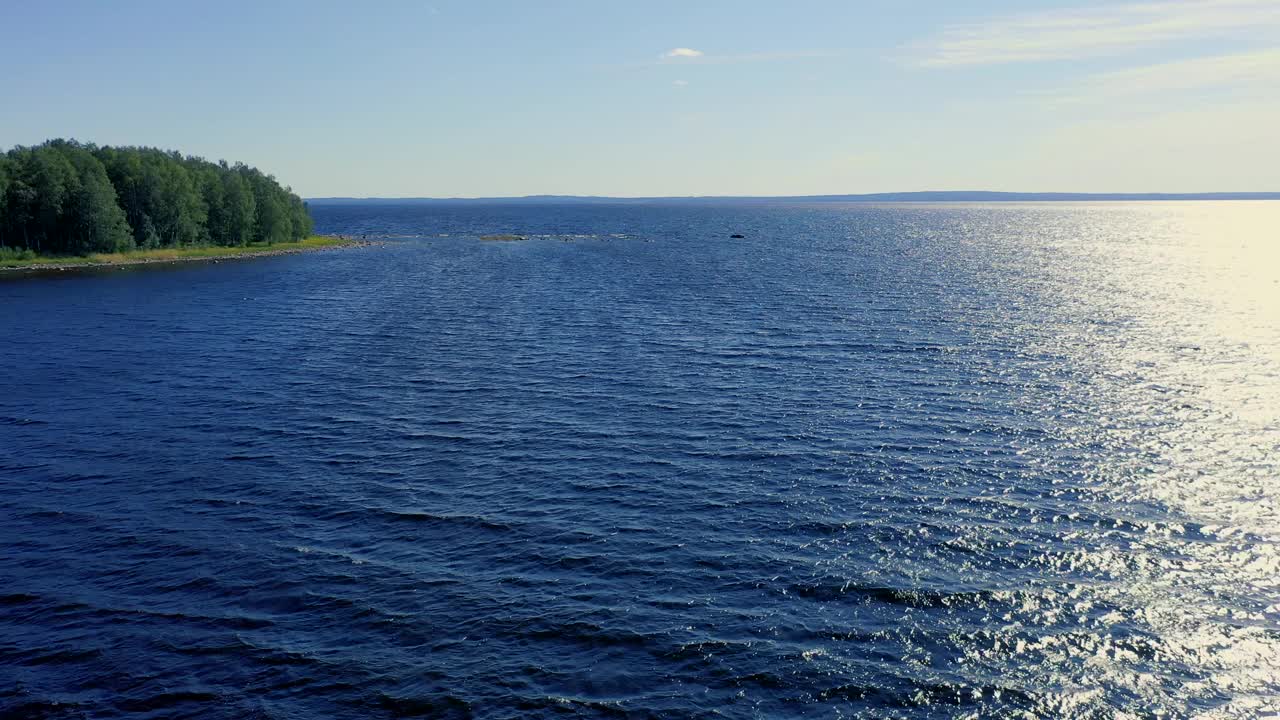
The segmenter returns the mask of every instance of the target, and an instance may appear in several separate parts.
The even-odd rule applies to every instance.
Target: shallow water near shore
[[[1280,202],[1130,204],[633,206],[316,206],[317,231],[383,237],[382,246],[86,277],[40,277],[0,287],[0,717],[301,718],[482,717],[1249,718],[1280,712],[1280,217]],[[525,241],[480,242],[507,233]]]

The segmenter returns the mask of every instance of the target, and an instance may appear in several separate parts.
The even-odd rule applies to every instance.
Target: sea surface
[[[369,236],[373,246],[216,264],[33,275],[0,281],[0,718],[473,718],[1257,718],[1280,714],[1280,202],[1155,204],[861,205],[317,205],[319,230]],[[481,242],[486,233],[525,233],[525,242]]]

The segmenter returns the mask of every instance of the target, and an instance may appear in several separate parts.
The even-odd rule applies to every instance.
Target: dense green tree
[[[270,176],[243,164],[212,163],[196,157],[144,147],[98,147],[67,140],[55,140],[36,147],[18,147],[0,155],[0,246],[30,249],[43,254],[78,254],[129,249],[212,244],[238,246],[253,243],[275,243],[306,238],[314,230],[305,202]]]
[[[64,214],[63,226],[58,230],[67,250],[75,254],[87,254],[93,252],[118,252],[132,249],[134,243],[123,212],[117,203],[116,194],[101,163],[86,149],[72,145],[58,148],[74,167],[78,182],[71,188]]]
[[[202,231],[205,243],[217,245],[231,245],[225,239],[225,225],[222,183],[215,166],[208,166],[188,159],[187,166],[206,210],[206,222]]]
[[[78,184],[74,167],[64,155],[51,145],[44,145],[21,153],[16,157],[19,175],[25,187],[15,200],[23,206],[18,212],[27,219],[28,227],[24,227],[23,232],[27,247],[38,252],[54,252],[65,250],[58,241],[59,230],[64,223],[70,196]]]
[[[294,236],[288,210],[286,195],[274,179],[252,168],[246,168],[245,177],[252,191],[256,212],[254,236],[257,241],[270,244],[287,241]]]
[[[141,154],[123,149],[106,147],[99,149],[97,156],[104,165],[109,178],[116,190],[119,202],[124,212],[137,246],[144,248],[151,248],[159,246],[159,237],[154,232],[154,228],[146,213],[145,193]]]
[[[36,201],[36,190],[22,176],[15,176],[11,181],[7,190],[4,214],[0,219],[0,246],[8,245],[30,249]],[[14,168],[18,169],[15,161]]]
[[[207,205],[181,156],[149,148],[103,148],[99,154],[116,189],[137,244],[144,247],[193,245],[210,242],[206,225],[208,213]]]
[[[291,221],[293,237],[307,237],[314,233],[314,222],[310,215],[306,203],[295,195],[291,194],[287,197],[289,205],[289,216]]]
[[[0,217],[3,217],[4,209],[6,205],[8,187],[10,183],[9,172],[9,162],[7,156],[0,156]]]
[[[4,201],[0,206],[0,244],[19,246],[39,252],[64,253],[112,252],[131,248],[132,241],[114,190],[101,164],[87,147],[73,142],[55,141],[35,148],[18,148],[6,155],[7,179]]]
[[[199,243],[206,235],[207,210],[187,168],[182,164],[179,155],[167,156],[158,150],[145,153],[143,165],[144,195],[148,214],[155,225],[163,246],[185,246]]]
[[[224,231],[226,235],[226,245],[246,245],[254,239],[254,230],[256,226],[256,207],[254,193],[240,172],[222,172],[221,176],[224,219]],[[295,238],[307,237],[295,235]]]

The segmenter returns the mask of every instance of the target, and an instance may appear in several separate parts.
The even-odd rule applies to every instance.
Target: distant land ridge
[[[307,199],[311,204],[344,204],[367,203],[396,204],[475,203],[518,204],[558,203],[567,204],[661,203],[705,204],[755,202],[840,202],[863,203],[892,202],[1042,202],[1143,201],[1236,200],[1280,200],[1280,192],[1138,193],[1008,192],[980,191],[918,191],[888,193],[792,196],[705,196],[627,197],[553,195],[537,195],[513,197],[445,198],[380,198],[324,197]]]

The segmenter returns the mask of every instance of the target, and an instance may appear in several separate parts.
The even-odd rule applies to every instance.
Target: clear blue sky
[[[0,145],[33,144],[54,136],[105,144],[145,144],[258,165],[306,196],[484,196],[546,193],[628,195],[841,193],[930,189],[1109,191],[1280,190],[1280,0],[1122,0],[1111,2],[980,0],[731,0],[718,1],[494,0],[219,2],[43,0],[0,4]]]

